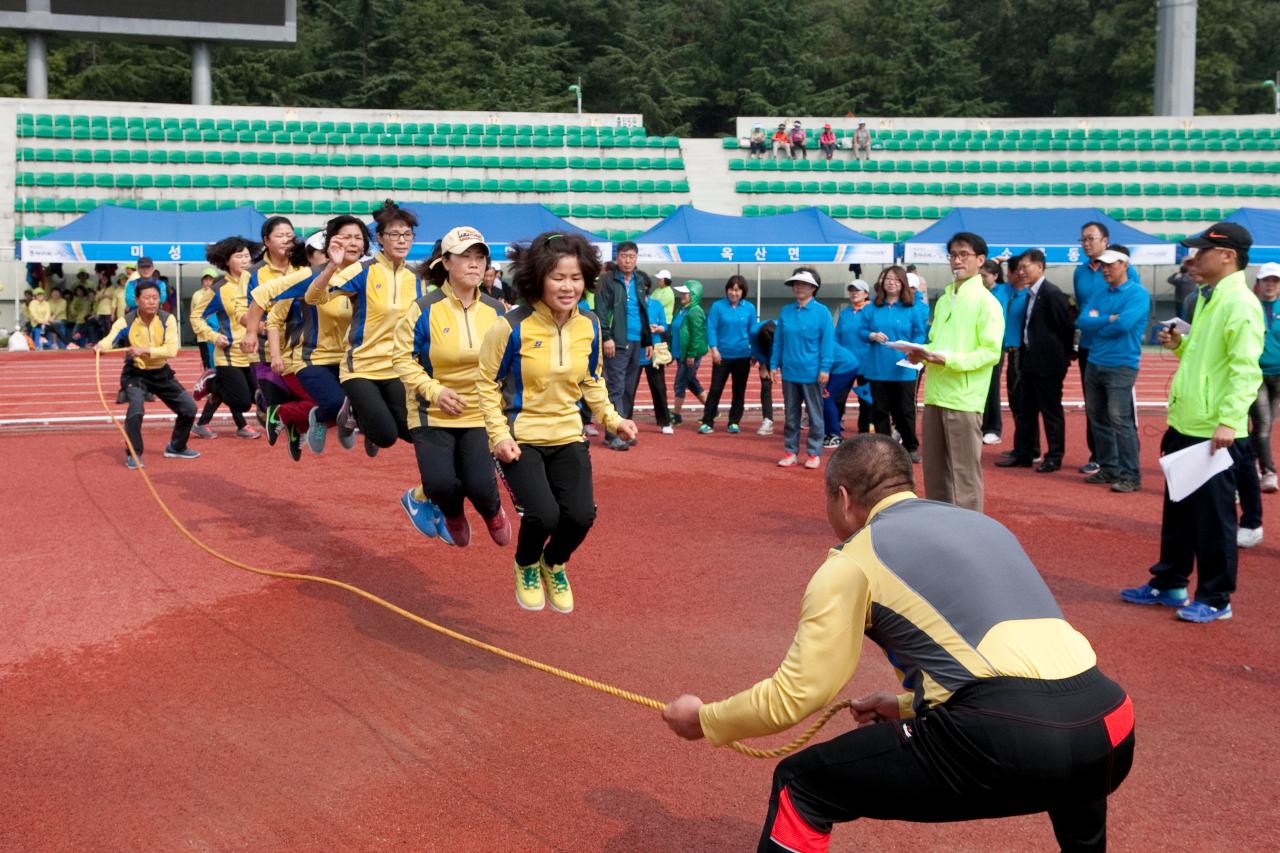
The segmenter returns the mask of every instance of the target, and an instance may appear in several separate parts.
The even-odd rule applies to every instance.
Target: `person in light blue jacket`
[[[906,358],[903,352],[890,348],[887,344],[898,340],[924,344],[926,337],[924,315],[915,304],[915,292],[908,284],[907,271],[898,265],[884,268],[876,284],[873,305],[861,312],[857,335],[869,344],[869,353],[863,371],[870,381],[872,398],[874,402],[874,426],[877,434],[891,435],[891,426],[898,431],[903,446],[914,461],[919,462],[919,443],[916,431],[916,388],[918,371],[897,364]]]
[[[771,362],[774,382],[782,381],[786,416],[784,435],[785,456],[777,462],[780,467],[797,466],[802,403],[807,412],[809,421],[805,468],[814,469],[820,467],[825,423],[821,390],[828,380],[834,357],[834,325],[829,311],[814,298],[821,284],[817,272],[810,267],[798,267],[784,283],[793,288],[795,302],[784,307],[776,323]]]
[[[869,344],[858,337],[857,331],[860,313],[870,305],[870,286],[860,278],[855,280],[847,287],[850,303],[838,312],[836,323],[836,344],[847,348],[859,362],[859,372],[855,378],[854,387],[862,387],[869,383],[863,371],[869,352]],[[870,432],[874,414],[868,387],[866,395],[861,393],[857,395],[860,401],[857,428],[858,433]],[[835,404],[841,419],[844,417],[849,393],[849,388],[836,396]],[[828,438],[832,434],[831,425],[828,424]]]
[[[727,280],[725,288],[726,296],[714,303],[707,317],[707,332],[708,352],[713,362],[711,385],[708,391],[699,434],[712,433],[719,408],[719,402],[727,380],[732,378],[732,397],[729,415],[728,432],[736,434],[740,431],[739,423],[744,412],[746,387],[750,371],[751,353],[751,328],[757,317],[755,307],[747,301],[748,283],[742,275],[733,275]]]
[[[655,418],[662,434],[670,435],[674,433],[668,403],[665,379],[665,365],[654,365],[652,355],[641,352],[640,366],[646,378],[653,402]],[[650,350],[652,354],[656,354],[656,345],[665,342],[668,330],[665,311],[661,302],[650,295],[647,301],[647,310],[655,348]]]
[[[861,369],[860,362],[850,349],[837,342],[833,346],[833,363],[827,384],[823,391],[825,430],[824,447],[831,448],[839,447],[843,442],[843,433],[842,420],[836,402],[842,395],[846,400]],[[870,395],[868,386],[863,385],[855,389],[858,397],[870,409]]]

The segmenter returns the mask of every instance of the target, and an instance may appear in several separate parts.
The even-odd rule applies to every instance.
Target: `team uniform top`
[[[393,265],[383,252],[379,252],[374,258],[360,263],[355,271],[338,284],[331,283],[327,291],[310,287],[306,293],[306,303],[320,306],[335,297],[345,294],[351,298],[352,311],[345,357],[341,361],[340,380],[362,378],[377,381],[396,379],[397,375],[392,362],[396,324],[413,303],[426,294],[425,286],[406,264]]]
[[[168,359],[178,354],[180,339],[176,317],[160,310],[147,324],[133,311],[115,321],[104,340],[108,343],[111,350],[122,349],[131,346],[150,349],[150,355],[132,358],[133,366],[139,370],[155,370],[165,367]]]
[[[310,305],[302,300],[319,270],[302,267],[294,269],[254,288],[249,296],[268,314],[267,327],[281,330],[281,355],[286,367],[286,375],[295,373],[309,366],[338,365],[343,360],[352,312],[350,299],[333,298],[320,305]],[[359,265],[353,265],[335,274],[333,281],[345,281],[345,273],[355,274],[360,271]]]
[[[236,280],[228,274],[217,280],[212,287],[210,300],[197,317],[193,304],[190,320],[198,341],[215,344],[219,334],[226,336],[230,342],[228,349],[215,346],[213,357],[215,367],[247,367],[252,363],[253,357],[242,352],[239,345],[246,331],[243,321],[247,311],[247,294],[251,273],[246,270]],[[212,317],[218,320],[217,330],[213,328],[207,320]]]
[[[396,328],[394,358],[395,369],[405,384],[408,399],[407,424],[411,429],[422,426],[461,428],[483,427],[485,423],[480,410],[477,389],[477,366],[482,344],[491,328],[498,324],[504,312],[502,303],[478,290],[469,306],[464,307],[448,281],[413,303]],[[451,389],[461,397],[466,407],[461,415],[451,415],[433,406],[445,388]]]
[[[489,330],[481,347],[477,388],[491,449],[505,439],[537,445],[556,446],[584,440],[578,402],[583,399],[607,431],[614,432],[622,419],[611,404],[602,374],[600,321],[594,313],[575,309],[563,326],[558,326],[546,305],[540,302],[533,306],[522,306],[509,312]]]
[[[309,267],[299,267],[291,265],[283,269],[272,267],[264,254],[263,259],[250,268],[250,278],[247,291],[249,298],[261,287],[285,278],[291,278],[299,273],[309,277],[312,273]],[[267,342],[266,328],[272,328],[269,321],[264,328],[260,326],[259,331],[260,345],[257,352],[259,361],[263,363],[269,363],[270,357]],[[282,356],[288,364],[290,360],[282,351]]]
[[[886,497],[872,509],[867,525],[841,546],[833,549],[805,588],[798,630],[787,656],[773,676],[728,699],[702,706],[699,717],[705,736],[715,745],[782,731],[829,703],[854,675],[864,636],[881,646],[910,693],[898,697],[902,718],[941,703],[965,685],[995,676],[1053,680],[1079,675],[1097,664],[1090,643],[1067,622],[1041,577],[1012,533],[986,516],[948,504],[925,501],[906,491]]]

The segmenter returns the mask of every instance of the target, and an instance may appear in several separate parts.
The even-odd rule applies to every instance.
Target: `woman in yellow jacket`
[[[198,341],[214,344],[214,392],[233,414],[243,414],[253,406],[255,384],[250,366],[256,358],[258,340],[246,337],[243,322],[247,309],[250,269],[256,244],[239,236],[232,236],[208,246],[206,252],[207,261],[225,274],[213,283],[210,301],[197,317],[194,311],[190,319]],[[236,436],[255,440],[262,434],[247,425],[238,429]],[[197,426],[205,426],[213,413],[206,407]],[[208,323],[210,318],[217,318],[217,330]]]
[[[579,402],[584,400],[605,429],[630,441],[638,434],[635,422],[622,418],[610,403],[602,374],[600,322],[594,314],[578,310],[584,290],[593,290],[601,266],[595,250],[581,235],[545,233],[514,253],[515,281],[524,305],[511,311],[488,332],[481,349],[477,390],[492,452],[498,460],[518,506],[523,508],[515,558],[516,600],[523,609],[542,610],[549,592],[552,609],[565,614],[573,610],[573,598],[566,570],[567,561],[587,535],[596,515],[590,460],[582,432]]]
[[[380,251],[369,261],[357,261],[368,249],[368,236],[362,221],[349,215],[332,218],[325,229],[329,237],[329,264],[312,282],[305,295],[306,303],[318,306],[344,294],[351,300],[352,312],[347,349],[340,366],[340,382],[348,400],[338,418],[339,436],[349,435],[353,428],[352,417],[364,436],[366,454],[375,457],[379,449],[389,447],[398,439],[413,441],[408,431],[404,387],[392,361],[396,325],[414,302],[425,294],[425,285],[406,263],[418,222],[414,215],[389,201],[375,215]],[[352,271],[353,255],[359,267]]]
[[[404,384],[408,402],[407,419],[423,484],[404,493],[401,503],[413,524],[422,534],[433,535],[430,526],[443,524],[453,545],[464,548],[470,541],[471,527],[464,513],[463,500],[466,496],[483,519],[493,541],[504,546],[511,540],[511,526],[501,504],[476,389],[480,346],[491,328],[498,324],[505,310],[501,302],[481,292],[479,286],[491,254],[482,234],[469,226],[452,229],[441,241],[439,254],[427,264],[427,277],[436,288],[411,306],[396,328],[394,364]],[[432,503],[444,518],[433,518]]]

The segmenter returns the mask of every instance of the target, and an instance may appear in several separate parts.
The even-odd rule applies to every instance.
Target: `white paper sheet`
[[[1160,325],[1177,332],[1181,335],[1186,335],[1190,330],[1190,324],[1178,317],[1174,317],[1164,321],[1160,321]]]
[[[1233,463],[1230,453],[1227,449],[1221,449],[1216,452],[1211,452],[1211,441],[1204,441],[1159,458],[1159,462],[1165,477],[1171,500],[1177,502],[1189,496],[1212,477],[1232,467]]]
[[[896,366],[908,368],[917,371],[923,369],[924,365],[923,363],[918,364],[914,364],[905,359],[896,362]]]
[[[896,350],[904,352],[917,351],[925,351],[926,347],[924,345],[908,341],[901,340],[885,342],[883,346]]]

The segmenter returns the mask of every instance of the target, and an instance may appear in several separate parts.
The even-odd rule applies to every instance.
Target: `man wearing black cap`
[[[1191,326],[1185,337],[1171,328],[1159,332],[1160,343],[1175,353],[1180,361],[1169,391],[1168,428],[1161,442],[1162,456],[1209,440],[1212,452],[1226,451],[1238,463],[1247,440],[1247,416],[1261,382],[1260,358],[1264,340],[1263,315],[1259,301],[1249,289],[1244,273],[1253,236],[1235,223],[1220,222],[1182,244],[1197,250],[1196,269],[1202,279]],[[1150,570],[1151,580],[1142,586],[1121,590],[1121,599],[1127,603],[1176,607],[1179,620],[1202,623],[1233,618],[1230,599],[1236,585],[1238,551],[1235,503],[1236,481],[1234,466],[1229,466],[1182,500],[1174,503],[1165,490],[1159,560]],[[1194,565],[1199,572],[1194,601],[1188,603],[1187,586]]]

